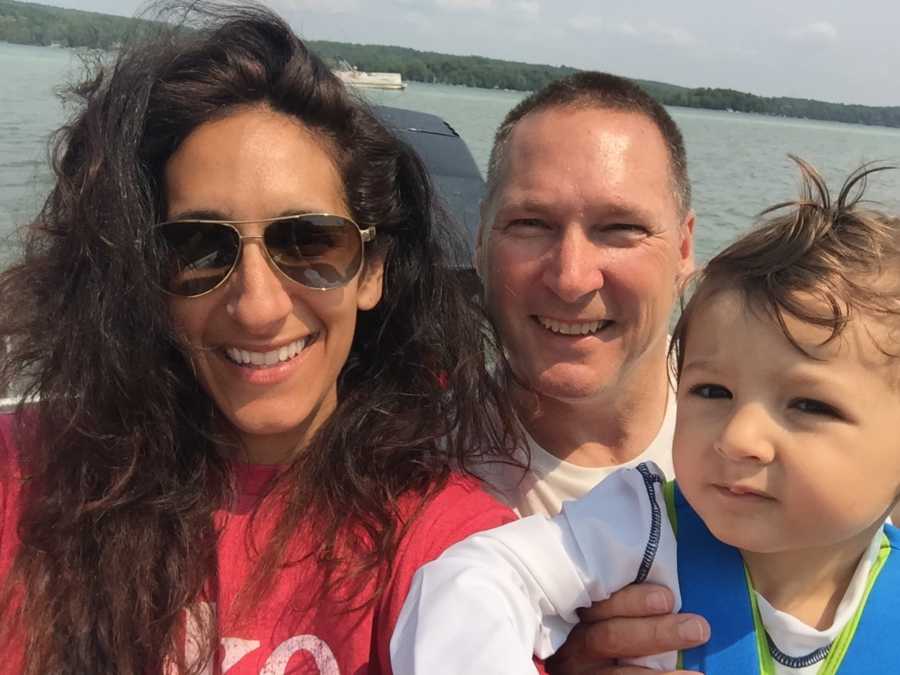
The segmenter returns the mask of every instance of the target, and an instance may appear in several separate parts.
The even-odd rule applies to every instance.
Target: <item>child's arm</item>
[[[635,581],[640,568],[649,568],[651,580],[669,585],[677,592],[673,538],[658,483],[648,482],[638,469],[618,471],[579,501],[567,503],[562,514],[551,520],[536,516],[473,536],[448,549],[439,559],[423,567],[416,576],[391,641],[392,665],[395,675],[434,675],[467,672],[507,674],[535,672],[531,654],[547,657],[557,649],[578,619],[575,611]],[[659,537],[660,546],[647,564],[650,543]],[[658,574],[665,567],[671,569],[669,574]]]

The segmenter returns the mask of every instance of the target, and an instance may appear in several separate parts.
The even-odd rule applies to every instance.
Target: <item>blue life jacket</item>
[[[764,664],[771,663],[765,632],[758,620],[758,611],[739,550],[717,540],[684,498],[675,484],[669,482],[664,491],[677,542],[678,572],[683,612],[696,613],[706,618],[711,626],[711,639],[707,644],[680,653],[680,667],[713,675],[751,675],[772,672]],[[887,524],[884,529],[885,543],[870,576],[870,590],[856,616],[832,645],[828,658],[823,662],[820,674],[838,672],[842,675],[869,675],[886,672],[899,672],[900,654],[896,646],[900,630],[900,556],[895,552],[900,545],[900,530]]]

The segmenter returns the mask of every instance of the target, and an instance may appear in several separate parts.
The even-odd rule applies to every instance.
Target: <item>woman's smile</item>
[[[286,345],[264,351],[243,349],[232,347],[217,351],[217,354],[222,355],[227,367],[243,381],[253,385],[272,385],[279,384],[289,379],[305,361],[306,354],[313,348],[317,341],[318,333],[313,333],[305,337],[291,342]]]
[[[245,349],[238,347],[225,347],[225,355],[236,364],[254,368],[264,368],[276,365],[291,360],[315,340],[316,334],[311,334],[279,347],[274,347],[269,350],[253,349]]]
[[[197,378],[240,437],[242,447],[251,461],[272,461],[270,438],[280,439],[277,445],[289,453],[302,447],[337,406],[337,380],[351,349],[359,309],[371,309],[381,298],[380,274],[372,274],[373,260],[343,286],[323,291],[302,285],[277,270],[259,237],[265,227],[259,221],[289,213],[328,213],[350,218],[343,182],[324,139],[296,119],[262,106],[240,110],[196,127],[167,162],[165,175],[169,220],[193,213],[215,213],[218,219],[240,221],[236,228],[247,240],[235,269],[222,285],[199,297],[172,297],[168,306],[187,343]]]

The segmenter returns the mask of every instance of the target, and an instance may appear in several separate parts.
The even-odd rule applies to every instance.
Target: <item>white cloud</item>
[[[803,41],[826,42],[831,42],[837,39],[838,35],[837,28],[831,23],[827,21],[817,21],[793,29],[788,32],[788,37],[794,40]]]
[[[432,33],[434,26],[434,21],[432,17],[420,11],[414,10],[404,12],[402,16],[403,21],[409,24],[413,29],[419,33]]]
[[[458,11],[489,11],[493,10],[495,5],[494,0],[435,0],[435,4],[440,8]]]
[[[636,25],[629,21],[621,21],[612,26],[613,32],[630,37],[637,38],[648,42],[675,47],[687,47],[697,42],[693,35],[684,29],[677,26],[669,26],[653,21],[640,25]]]
[[[631,23],[627,21],[623,21],[614,25],[613,28],[614,32],[629,36],[636,36],[640,35],[640,31]]]
[[[697,40],[693,35],[683,28],[663,24],[653,21],[642,24],[626,20],[607,23],[600,16],[579,15],[568,19],[567,24],[570,29],[576,32],[588,34],[606,33],[666,46],[684,47],[696,44]]]
[[[531,19],[537,18],[540,12],[540,3],[536,0],[516,0],[510,4],[512,10],[521,16]]]
[[[335,15],[355,13],[360,11],[364,8],[361,0],[271,0],[270,5],[278,11],[290,11],[288,10],[307,12],[317,14]]]
[[[697,42],[693,35],[683,28],[661,24],[651,20],[647,25],[637,29],[638,35],[653,43],[668,46],[685,47],[694,45]]]
[[[594,33],[599,33],[605,28],[605,24],[602,18],[598,16],[578,15],[569,18],[567,22],[569,28],[577,32],[589,34]]]

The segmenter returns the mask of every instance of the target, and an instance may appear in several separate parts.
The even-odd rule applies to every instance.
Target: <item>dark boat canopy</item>
[[[447,122],[435,115],[404,109],[375,105],[375,111],[379,118],[403,140],[414,148],[423,160],[431,176],[437,192],[444,203],[456,228],[469,249],[462,260],[453,261],[456,267],[470,267],[479,221],[479,208],[485,189],[485,183],[469,150],[462,138]]]

